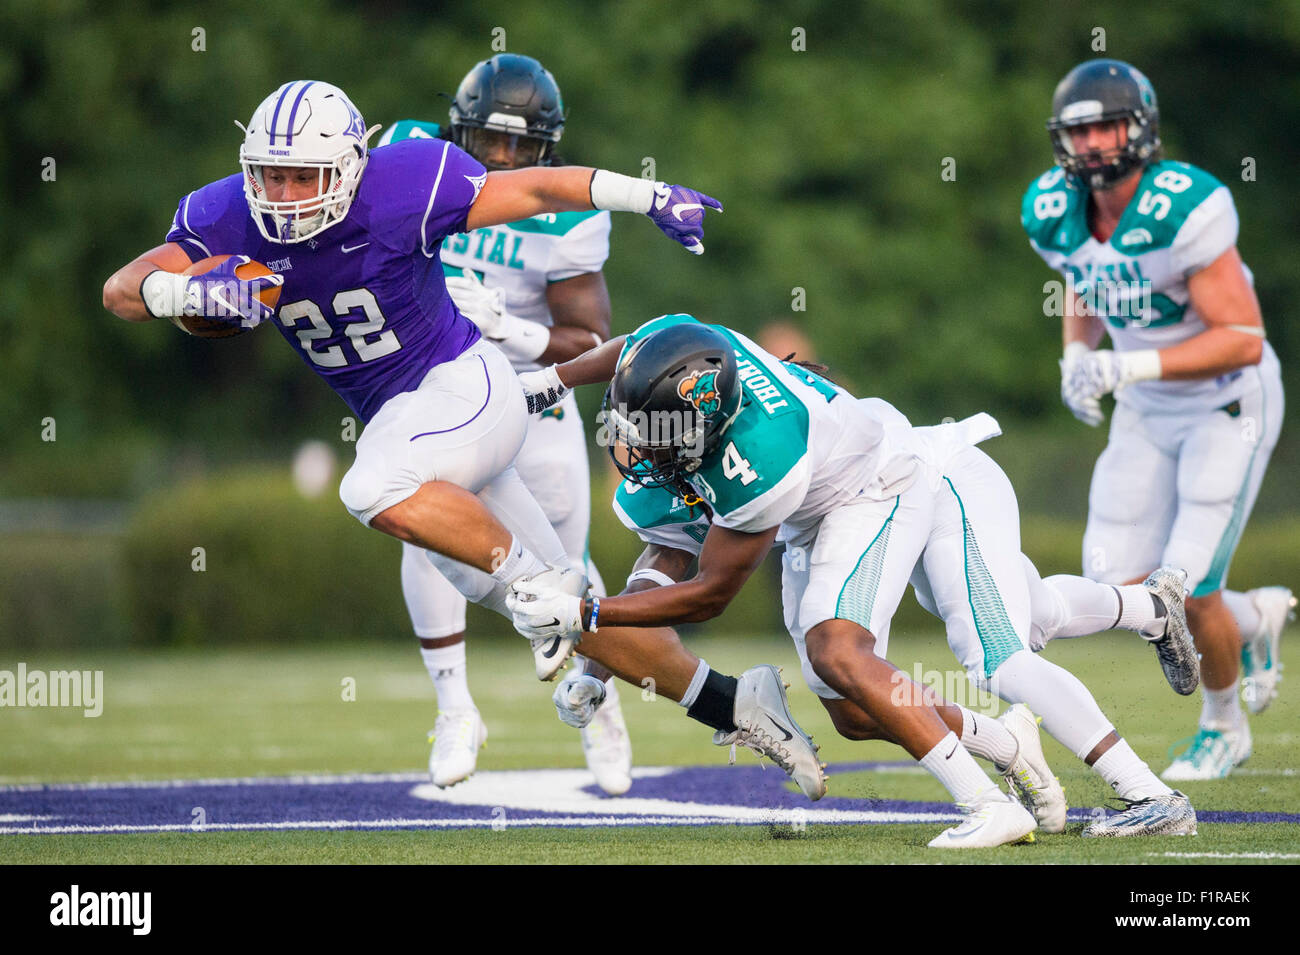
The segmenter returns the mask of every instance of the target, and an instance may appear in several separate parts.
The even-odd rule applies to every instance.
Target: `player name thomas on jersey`
[[[1087,219],[1089,189],[1056,166],[1032,182],[1023,199],[1021,218],[1033,248],[1081,299],[1086,309],[1103,320],[1117,351],[1168,347],[1206,331],[1206,326],[1191,304],[1187,280],[1237,244],[1239,222],[1229,189],[1210,174],[1184,162],[1163,161],[1150,164],[1109,240],[1100,242],[1091,234]],[[1185,381],[1142,381],[1123,389],[1116,398],[1140,411],[1169,410],[1171,400],[1183,408],[1217,409],[1241,396],[1242,374],[1237,372],[1219,378]]]
[[[238,252],[266,263],[285,278],[275,325],[313,371],[322,377],[365,422],[392,396],[415,389],[432,367],[457,357],[481,337],[477,328],[457,312],[444,284],[440,252],[445,237],[464,231],[467,214],[487,176],[481,164],[447,141],[413,140],[372,152],[356,198],[346,218],[318,237],[286,246],[265,241],[249,215],[240,174],[199,189],[182,199],[166,241],[179,243],[194,261],[215,253]]]
[[[897,483],[910,477],[915,469],[915,453],[909,442],[906,419],[893,412],[902,423],[900,428],[886,415],[877,415],[842,389],[805,368],[780,361],[741,334],[723,326],[710,326],[733,345],[743,401],[717,452],[707,455],[689,481],[714,511],[713,523],[742,532],[757,532],[783,524],[782,539],[793,540],[812,528],[831,509],[860,495],[881,498],[898,493]],[[620,517],[641,527],[640,518],[671,504],[672,492],[626,491],[621,487],[616,508],[623,507]],[[625,350],[649,334],[672,325],[698,321],[690,315],[678,314],[658,318],[629,333]],[[632,503],[645,494],[642,505]]]

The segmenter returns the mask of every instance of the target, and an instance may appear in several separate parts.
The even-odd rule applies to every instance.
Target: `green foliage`
[[[535,54],[556,71],[570,114],[562,151],[573,161],[640,173],[648,157],[661,177],[694,184],[723,198],[727,214],[710,221],[707,256],[693,260],[633,216],[618,219],[608,272],[618,331],[662,312],[688,310],[752,333],[774,317],[796,320],[845,381],[930,419],[983,407],[1008,417],[1069,421],[1057,398],[1058,323],[1041,314],[1046,269],[1025,243],[1016,218],[1020,193],[1052,161],[1042,125],[1055,81],[1074,63],[1091,55],[1094,28],[1107,30],[1107,53],[1138,62],[1157,85],[1169,154],[1202,165],[1231,184],[1242,215],[1241,249],[1255,272],[1274,344],[1285,359],[1297,350],[1283,317],[1300,292],[1294,272],[1298,213],[1288,170],[1300,131],[1300,5],[1278,0],[1243,11],[1206,3],[1140,8],[1115,1],[1086,5],[921,0],[844,4],[578,2],[556,5],[499,0],[439,9],[241,1],[201,10],[133,1],[104,6],[69,0],[34,7],[9,0],[0,5],[3,157],[5,230],[0,240],[9,278],[0,290],[0,322],[22,322],[23,335],[10,335],[0,413],[8,428],[50,414],[100,436],[140,430],[165,443],[203,432],[205,445],[238,444],[250,454],[331,429],[343,408],[271,330],[225,344],[188,341],[168,327],[127,325],[102,311],[100,284],[118,266],[161,240],[177,200],[192,188],[235,171],[240,121],[281,81],[305,74],[342,84],[372,123],[410,116],[444,117],[448,92],[504,28],[508,48]],[[789,312],[793,287],[807,290],[807,312]],[[0,474],[0,491],[24,482],[18,466]],[[39,179],[44,157],[57,160],[57,181]],[[1246,156],[1257,161],[1257,181],[1240,180]],[[805,30],[806,52],[791,48],[794,28]],[[948,158],[955,162],[955,181],[940,177]],[[201,26],[205,50],[192,49]]]
[[[409,632],[399,581],[400,547],[397,541],[358,525],[332,494],[315,500],[302,498],[284,475],[264,472],[230,473],[211,480],[191,483],[151,498],[131,520],[122,543],[126,622],[131,643],[176,645],[241,644],[260,645],[392,637]]]

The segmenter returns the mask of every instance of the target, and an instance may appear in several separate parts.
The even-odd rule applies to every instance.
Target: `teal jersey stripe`
[[[842,586],[836,605],[836,618],[849,620],[870,631],[871,616],[884,564],[893,519],[900,499],[896,496],[894,506],[878,532],[859,558],[854,569]]]
[[[1196,599],[1220,591],[1225,584],[1231,561],[1244,529],[1246,500],[1260,445],[1266,432],[1267,412],[1266,395],[1261,387],[1261,400],[1260,427],[1255,447],[1252,453],[1245,477],[1234,502],[1232,514],[1213,556],[1207,575],[1193,590],[1191,596]]]
[[[945,476],[945,480],[957,500],[962,515],[965,558],[965,573],[969,603],[978,637],[984,650],[984,677],[990,679],[1001,664],[1013,654],[1025,648],[1010,621],[995,583],[985,565],[961,499],[950,479]]]

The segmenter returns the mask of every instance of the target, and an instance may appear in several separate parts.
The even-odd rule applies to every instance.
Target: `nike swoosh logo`
[[[789,731],[769,716],[769,720],[776,729],[782,733],[786,742],[792,739],[792,733]]]
[[[542,652],[542,656],[548,659],[554,656],[558,651],[560,643],[560,637],[556,636],[553,640],[549,648]],[[550,625],[558,625],[559,621],[554,618]]]
[[[692,210],[705,208],[699,203],[678,203],[673,206],[671,211],[674,216],[680,220],[682,219],[682,212]]]
[[[950,759],[955,753],[960,746],[960,742],[958,742],[950,753],[945,756],[945,760]]]
[[[240,314],[238,309],[232,304],[224,296],[223,290],[217,288],[213,288],[210,293],[212,298],[220,305],[229,311],[234,314]]]
[[[371,243],[367,242],[355,246],[349,247],[345,245],[340,246],[343,253],[349,253],[369,245]]]

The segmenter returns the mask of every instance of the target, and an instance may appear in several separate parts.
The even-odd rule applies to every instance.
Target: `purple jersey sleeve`
[[[485,182],[487,172],[480,163],[448,141],[413,139],[399,142],[374,150],[371,154],[358,201],[368,205],[376,229],[397,252],[421,252],[433,258],[446,235],[464,231],[467,215]]]
[[[261,245],[261,239],[251,218],[243,192],[242,175],[236,174],[203,187],[189,194],[180,201],[171,227],[165,241],[181,244],[193,262],[219,253],[220,255]]]

